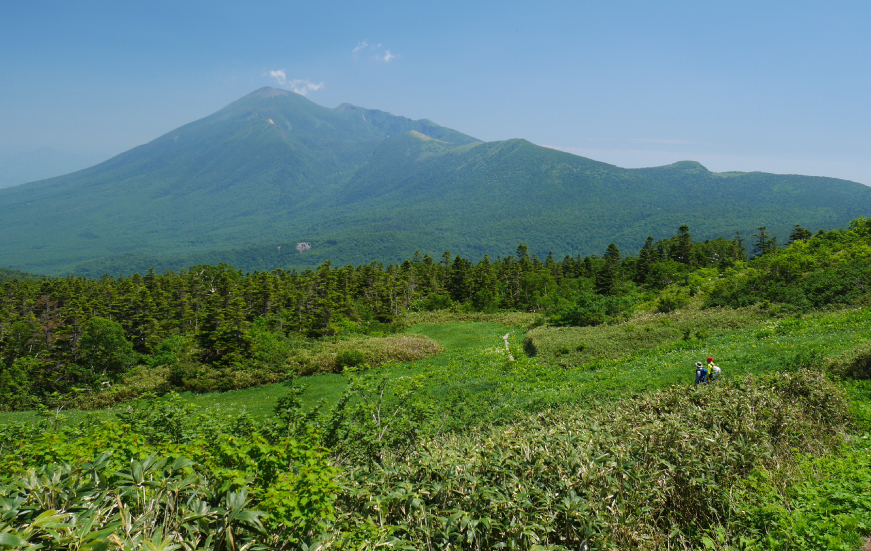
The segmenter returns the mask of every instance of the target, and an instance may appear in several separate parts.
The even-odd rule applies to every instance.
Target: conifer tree
[[[788,244],[791,244],[797,241],[805,241],[810,239],[814,235],[810,231],[796,223],[788,238]]]
[[[776,237],[770,237],[767,231],[767,226],[762,226],[757,228],[759,233],[752,235],[756,238],[755,243],[755,249],[758,255],[764,255],[774,251],[777,249]]]
[[[618,271],[621,258],[619,250],[613,242],[608,247],[604,256],[605,264],[598,273],[596,279],[596,289],[600,294],[611,295],[616,294],[618,289]]]

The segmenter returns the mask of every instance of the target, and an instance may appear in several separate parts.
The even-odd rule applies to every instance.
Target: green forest
[[[245,272],[224,263],[118,277],[43,277],[4,269],[0,279],[0,547],[14,549],[531,549],[860,550],[871,529],[871,262],[871,219],[857,218],[843,229],[812,231],[796,224],[782,241],[768,228],[710,239],[693,239],[691,226],[679,225],[669,237],[649,237],[629,252],[612,243],[596,255],[538,256],[520,243],[512,255],[470,259],[448,252],[418,252],[403,262],[339,266],[327,261],[312,269]],[[710,357],[723,369],[721,379],[694,385],[695,363]]]

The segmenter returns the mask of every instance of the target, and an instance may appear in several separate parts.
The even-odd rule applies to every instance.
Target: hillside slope
[[[713,174],[695,161],[648,169],[625,169],[518,140],[454,146],[406,133],[384,141],[367,164],[355,173],[341,198],[316,223],[304,228],[307,235],[328,237],[315,242],[309,258],[339,258],[366,263],[370,258],[408,259],[416,248],[434,255],[446,250],[479,259],[483,254],[512,254],[520,241],[538,255],[601,254],[611,241],[628,252],[636,252],[648,235],[661,237],[673,234],[680,225],[688,223],[696,240],[732,235],[739,229],[747,239],[762,224],[784,238],[796,222],[814,229],[844,226],[850,219],[871,214],[871,188],[851,182],[828,178],[758,173]]]
[[[689,224],[695,239],[731,236],[738,229],[747,237],[763,224],[783,239],[794,223],[816,230],[844,226],[852,219],[871,214],[871,188],[852,182],[828,178],[756,173],[714,173],[691,161],[656,168],[625,169],[518,140],[484,143],[426,120],[418,121],[344,104],[331,110],[290,92],[265,87],[205,118],[182,127],[94,167],[72,174],[0,191],[0,232],[15,237],[0,244],[0,265],[38,273],[91,275],[183,268],[194,264],[227,262],[248,270],[314,266],[328,259],[338,263],[398,262],[420,250],[436,256],[445,250],[473,258],[509,254],[523,241],[535,254],[601,254],[610,241],[633,253],[647,236],[670,236],[680,224]],[[294,246],[301,241],[311,242],[312,250],[298,255]]]
[[[300,212],[309,211],[334,192],[336,184],[346,181],[358,166],[364,164],[376,146],[393,132],[413,131],[467,144],[477,140],[428,121],[417,121],[347,105],[330,110],[291,92],[266,88],[253,93],[210,116],[187,125],[93,167],[69,175],[6,189],[0,195],[0,232],[15,232],[15,239],[0,246],[0,265],[27,266],[38,271],[62,273],[85,260],[133,252],[165,254],[192,253],[272,241],[283,235]]]

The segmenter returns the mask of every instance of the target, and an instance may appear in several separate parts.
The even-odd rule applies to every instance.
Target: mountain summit
[[[285,89],[262,88],[207,116],[86,170],[0,191],[0,232],[7,237],[0,244],[0,266],[48,274],[76,273],[89,275],[184,267],[197,263],[226,261],[247,269],[313,265],[328,258],[336,262],[399,261],[420,250],[434,255],[446,250],[471,256],[509,254],[522,241],[538,254],[601,253],[610,241],[635,251],[647,235],[671,235],[680,224],[689,224],[696,238],[730,235],[764,225],[781,233],[797,222],[812,228],[835,227],[871,211],[871,188],[838,179],[739,173],[717,174],[690,160],[659,168],[628,170],[517,140],[485,143],[427,120],[414,120],[345,103],[331,110]],[[297,241],[312,244],[303,255],[294,251]]]

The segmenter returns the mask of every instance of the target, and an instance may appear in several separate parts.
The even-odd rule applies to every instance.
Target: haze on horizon
[[[424,8],[399,2],[360,6],[329,2],[306,6],[267,1],[251,7],[228,2],[142,3],[134,5],[89,1],[73,4],[51,1],[3,4],[0,9],[0,72],[0,186],[46,177],[46,152],[55,151],[69,163],[56,165],[59,174],[108,158],[213,112],[264,85],[294,90],[329,108],[346,102],[415,119],[424,118],[487,141],[517,138],[625,167],[657,166],[694,159],[713,171],[757,171],[838,177],[871,185],[871,114],[866,97],[871,79],[871,42],[863,26],[871,17],[871,3],[843,2],[834,6],[808,2],[771,3],[613,2],[606,5],[552,2],[539,7],[519,2],[444,2]]]

